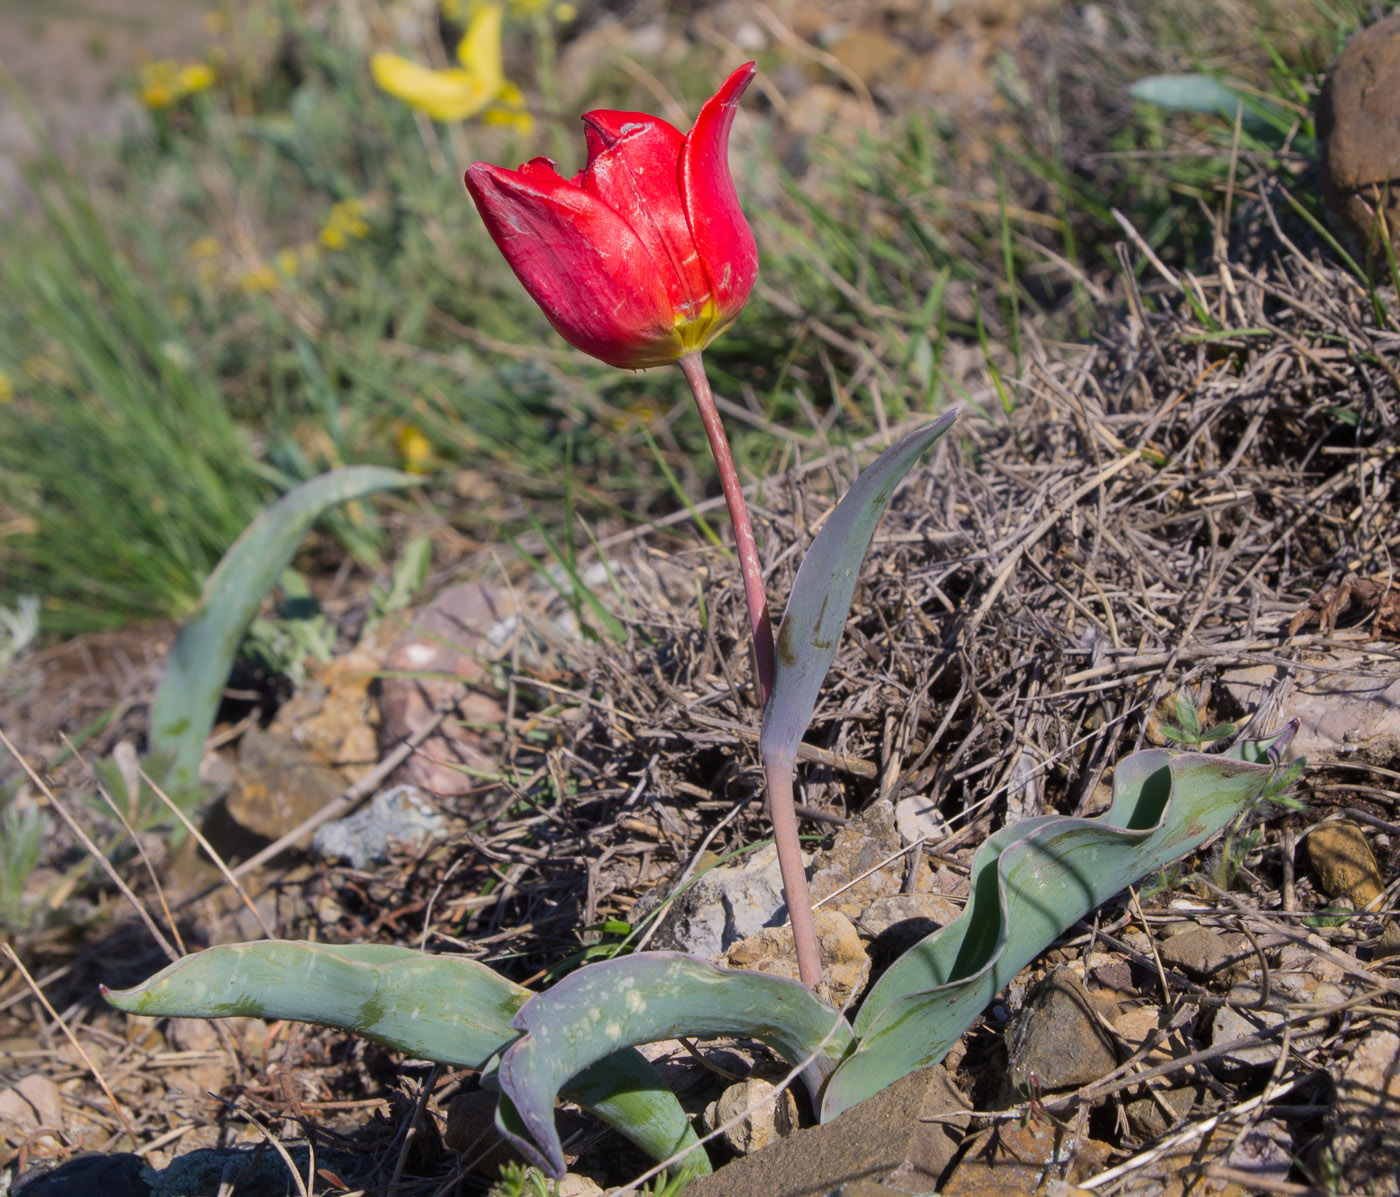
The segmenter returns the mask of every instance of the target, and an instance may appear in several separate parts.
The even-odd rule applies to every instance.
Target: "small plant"
[[[893,444],[865,470],[823,524],[799,567],[776,642],[772,634],[761,565],[737,473],[701,361],[700,352],[738,317],[756,277],[757,253],[726,164],[729,127],[754,70],[750,63],[731,74],[686,134],[651,116],[607,111],[587,113],[588,164],[576,179],[565,180],[542,158],[511,171],[477,162],[467,173],[467,186],[511,267],[560,333],[577,347],[619,368],[680,364],[702,415],[735,532],[763,709],[760,745],[802,983],[719,966],[676,952],[639,953],[588,962],[544,992],[534,994],[471,959],[384,945],[331,945],[274,941],[217,947],[177,961],[135,989],[103,992],[114,1006],[137,1014],[297,1019],[348,1029],[415,1056],[479,1071],[500,1094],[496,1124],[544,1173],[561,1178],[565,1162],[552,1111],[559,1094],[593,1111],[658,1159],[677,1162],[671,1185],[711,1169],[684,1113],[635,1046],[677,1036],[725,1034],[758,1038],[786,1060],[808,1089],[819,1118],[828,1120],[916,1069],[939,1061],[998,991],[1070,924],[1135,881],[1190,852],[1280,785],[1280,756],[1297,727],[1214,754],[1154,748],[1118,762],[1110,808],[1095,819],[1050,815],[1024,820],[992,834],[975,855],[964,913],[893,962],[850,1019],[819,996],[820,970],[794,809],[795,758],[844,627],[862,561],[895,487],[958,416],[951,411]],[[203,643],[234,624],[252,592],[220,594],[212,582],[203,624],[182,630],[176,653]],[[241,561],[261,571],[262,594],[285,563],[258,558],[251,529]],[[215,674],[179,674],[172,696],[190,687],[204,713]],[[536,1181],[523,1171],[507,1178],[508,1192],[531,1193]],[[1204,743],[1193,709],[1182,741]]]

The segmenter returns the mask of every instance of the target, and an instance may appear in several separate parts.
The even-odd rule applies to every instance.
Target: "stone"
[[[1345,1178],[1347,1190],[1392,1197],[1400,1192],[1400,1035],[1388,1030],[1374,1030],[1359,1039],[1342,1059],[1333,1111],[1329,1117],[1334,1134],[1324,1151],[1331,1159],[1322,1164],[1333,1175]]]
[[[1074,969],[1062,964],[1046,976],[1029,994],[1010,1031],[1008,1077],[1013,1087],[1026,1096],[1077,1087],[1098,1079],[1117,1066],[1117,1056],[1112,1040],[1102,1025],[1089,995]]]
[[[787,918],[776,848],[769,846],[747,855],[737,864],[711,868],[675,899],[662,915],[651,948],[679,950],[713,959],[744,938],[765,928],[779,925]],[[634,918],[642,917],[651,905],[646,895],[634,911]]]
[[[345,788],[345,779],[306,749],[277,734],[254,727],[245,731],[239,743],[235,784],[222,805],[229,819],[248,835],[272,842],[301,824],[327,804],[338,799]]]
[[[1154,1089],[1155,1096],[1146,1096],[1129,1101],[1125,1107],[1125,1113],[1130,1127],[1142,1141],[1159,1139],[1187,1115],[1198,1098],[1200,1090],[1194,1087]]]
[[[844,1008],[861,993],[869,976],[871,963],[855,927],[843,914],[822,908],[813,913],[823,975],[820,995],[839,1008]],[[797,980],[799,975],[791,926],[767,928],[733,945],[726,954],[723,963],[729,966]]]
[[[396,843],[415,852],[445,833],[445,820],[431,805],[423,794],[411,785],[400,785],[379,793],[367,808],[319,828],[313,836],[312,849],[325,859],[346,859],[355,869],[365,869],[369,864],[388,860],[391,846]]]
[[[736,1154],[743,1156],[762,1149],[790,1135],[798,1127],[798,1107],[790,1088],[783,1089],[781,1093],[773,1082],[760,1077],[750,1077],[726,1088],[719,1098],[705,1111],[705,1121],[710,1130],[722,1128],[721,1136]]]
[[[1293,1165],[1292,1137],[1286,1125],[1277,1119],[1264,1119],[1253,1123],[1234,1143],[1225,1161],[1227,1166],[1247,1174],[1257,1182],[1257,1191],[1277,1191],[1287,1184]]]
[[[1388,767],[1400,756],[1400,679],[1393,670],[1378,669],[1373,658],[1357,652],[1336,650],[1323,656],[1311,655],[1298,664],[1281,667],[1262,665],[1230,671],[1221,680],[1226,692],[1242,710],[1254,710],[1263,694],[1287,671],[1296,682],[1288,695],[1288,714],[1299,719],[1299,729],[1289,747],[1290,757],[1306,757],[1311,767],[1337,760]]]
[[[874,899],[898,893],[902,888],[906,863],[901,836],[896,827],[893,804],[882,799],[873,803],[837,833],[831,847],[816,854],[810,876],[811,899],[815,903],[827,899],[822,908],[836,910],[854,921]]]
[[[475,1173],[495,1177],[503,1164],[522,1160],[520,1154],[500,1133],[494,1122],[498,1097],[494,1092],[478,1089],[455,1094],[447,1104],[443,1143],[447,1149],[460,1154],[464,1165]]]
[[[1150,1041],[1157,1043],[1144,1058],[1144,1064],[1148,1067],[1153,1067],[1172,1058],[1169,1035],[1161,1035],[1164,1011],[1161,1006],[1154,1004],[1134,1007],[1120,1012],[1112,1023],[1114,1030],[1130,1053],[1135,1053]]]
[[[949,833],[949,826],[935,802],[923,795],[911,795],[900,799],[894,806],[896,827],[904,844],[909,847],[921,841],[935,844]]]
[[[1255,953],[1247,937],[1238,932],[1222,933],[1206,927],[1192,926],[1178,934],[1171,935],[1161,943],[1158,950],[1164,964],[1181,971],[1198,980],[1208,980],[1239,969],[1255,959]]]
[[[1348,43],[1332,67],[1318,100],[1316,116],[1323,194],[1328,213],[1348,241],[1362,249],[1366,257],[1384,262],[1383,238],[1388,235],[1400,249],[1400,107],[1400,12],[1393,13],[1362,31]]]
[[[1043,1192],[1050,1178],[1071,1186],[1099,1172],[1113,1150],[1105,1143],[1067,1133],[1046,1119],[1033,1117],[1025,1126],[1005,1122],[993,1128],[966,1156],[940,1191],[941,1197],[997,1197],[1010,1194]]]
[[[1383,894],[1384,884],[1373,854],[1360,828],[1345,819],[1318,824],[1306,837],[1309,859],[1321,890],[1329,897],[1348,897],[1357,910],[1366,908]]]
[[[486,663],[501,650],[494,640],[518,613],[512,600],[479,582],[466,582],[443,591],[412,619],[407,629],[389,651],[379,700],[381,717],[380,748],[387,753],[422,729],[441,708],[453,711],[394,774],[394,782],[414,785],[428,794],[443,797],[467,795],[480,784],[474,773],[494,771],[496,762],[480,749],[480,725],[500,725],[506,716],[497,699],[481,686],[487,677]]]
[[[686,1197],[772,1197],[776,1194],[823,1194],[860,1181],[883,1184],[901,1194],[929,1192],[952,1160],[969,1119],[968,1104],[944,1068],[938,1065],[911,1073],[827,1123],[797,1130],[768,1148],[727,1165],[713,1176],[699,1179],[686,1189]]]
[[[138,1155],[123,1153],[110,1154],[91,1152],[75,1156],[49,1171],[27,1175],[20,1180],[14,1192],[14,1197],[73,1197],[78,1194],[99,1194],[103,1197],[150,1197],[151,1187],[143,1177],[144,1160]]]
[[[1296,1002],[1285,992],[1271,991],[1269,1003],[1263,1010],[1253,1008],[1260,999],[1260,990],[1253,984],[1241,984],[1233,987],[1227,996],[1227,1003],[1216,1010],[1210,1030],[1210,1044],[1213,1048],[1256,1033],[1262,1029],[1276,1026],[1297,1013]],[[1231,1050],[1213,1058],[1208,1065],[1219,1075],[1228,1076],[1274,1066],[1282,1047],[1281,1032]],[[1290,1041],[1292,1051],[1305,1052],[1317,1044],[1327,1028],[1327,1017],[1321,1016],[1293,1026]],[[1323,1006],[1345,1000],[1346,994],[1334,984],[1323,982],[1316,986],[1311,1003]]]
[[[875,944],[891,958],[897,958],[928,935],[951,922],[961,914],[961,906],[949,899],[930,893],[901,893],[874,899],[857,918],[854,924],[858,933]]]

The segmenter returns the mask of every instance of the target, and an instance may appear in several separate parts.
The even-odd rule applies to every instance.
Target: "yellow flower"
[[[215,82],[215,74],[211,66],[203,62],[181,65],[176,75],[176,86],[182,96],[209,89]]]
[[[160,60],[142,64],[139,73],[139,96],[148,109],[160,109],[172,106],[178,98],[176,87],[176,78],[179,68],[177,64],[169,60]]]
[[[275,290],[278,284],[278,279],[274,270],[267,264],[263,264],[243,274],[238,281],[242,289],[249,294],[255,294],[269,292]]]
[[[501,40],[503,8],[500,4],[490,4],[482,7],[473,17],[456,51],[461,67],[439,69],[428,68],[396,55],[377,52],[371,59],[371,71],[379,88],[439,121],[448,122],[464,120],[483,112],[496,100],[514,106],[524,97],[504,79]]]
[[[291,248],[284,248],[275,255],[275,264],[278,271],[282,274],[289,277],[297,274],[300,267],[300,259],[296,250]]]
[[[221,251],[221,245],[217,238],[210,236],[205,236],[197,239],[189,245],[186,252],[190,258],[197,260],[206,259],[218,256]]]
[[[505,82],[497,95],[495,102],[485,110],[482,116],[484,123],[511,127],[524,136],[530,135],[534,128],[534,117],[525,109],[523,93],[512,83]]]
[[[406,471],[415,474],[425,474],[430,472],[429,462],[432,457],[432,446],[427,436],[419,429],[412,425],[404,425],[399,428],[397,438],[399,451]]]
[[[8,403],[12,401],[14,394],[14,387],[9,375],[0,370],[0,403]]]
[[[143,103],[151,110],[167,108],[188,95],[208,89],[215,81],[214,71],[207,63],[199,62],[182,65],[171,60],[159,60],[141,64],[139,71],[138,92]]]
[[[358,197],[333,203],[326,222],[318,234],[319,245],[331,250],[343,250],[350,239],[362,239],[370,234],[370,226],[364,218],[364,203]]]

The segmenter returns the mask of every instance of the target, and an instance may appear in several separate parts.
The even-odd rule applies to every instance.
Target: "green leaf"
[[[1254,131],[1271,127],[1276,123],[1268,117],[1278,115],[1277,107],[1247,93],[1247,85],[1233,85],[1210,74],[1165,74],[1146,77],[1130,85],[1129,92],[1134,99],[1171,110],[1196,112],[1216,116],[1232,122],[1243,107],[1243,126]]]
[[[685,954],[658,952],[633,955],[582,968],[524,1004],[514,1022],[525,1033],[503,1056],[497,1076],[504,1096],[497,1124],[533,1160],[557,1177],[564,1175],[564,1156],[553,1118],[555,1098],[568,1078],[623,1046],[680,1036],[726,1034],[749,1036],[765,1042],[794,1066],[806,1064],[802,1075],[815,1101],[826,1076],[851,1045],[850,1029],[839,1012],[796,982],[759,973],[724,969]]]
[[[518,1035],[511,1021],[532,993],[476,961],[460,956],[432,955],[392,945],[327,945],[285,940],[219,946],[182,958],[133,989],[103,992],[110,1005],[133,1014],[209,1018],[244,1016],[298,1020],[349,1031],[417,1058],[481,1070]],[[634,1051],[614,1051],[568,1085],[565,1095],[594,1111],[658,1160],[697,1142],[682,1109],[645,1060]],[[693,1168],[709,1171],[704,1152],[697,1152]]]
[[[1113,803],[1104,815],[1091,819],[1050,815],[1026,820],[990,835],[974,858],[969,901],[962,915],[921,942],[895,962],[866,997],[854,1026],[859,1043],[828,1082],[820,1112],[824,1122],[912,1071],[940,1060],[996,993],[1068,926],[1127,886],[1200,845],[1264,793],[1275,776],[1277,755],[1296,732],[1296,721],[1269,740],[1239,744],[1227,754],[1211,755],[1156,749],[1132,754],[1115,770]]]
[[[896,486],[925,452],[959,417],[956,409],[908,435],[880,455],[859,477],[820,529],[798,570],[777,640],[774,688],[764,712],[760,744],[764,761],[792,762],[810,721],[822,684],[834,659],[853,596],[859,571],[879,520]]]
[[[151,712],[150,751],[168,760],[163,785],[177,795],[189,795],[195,790],[204,742],[213,724],[222,692],[243,634],[258,608],[292,558],[314,522],[330,507],[383,489],[415,486],[422,481],[411,475],[383,467],[355,466],[330,471],[294,488],[260,514],[227,551],[205,585],[199,610],[181,626]]]

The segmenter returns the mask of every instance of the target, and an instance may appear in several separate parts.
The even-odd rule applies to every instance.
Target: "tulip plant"
[[[704,106],[686,135],[662,119],[637,112],[596,110],[583,115],[588,162],[574,179],[561,178],[552,161],[538,157],[512,171],[478,161],[466,173],[466,185],[490,233],[518,278],[555,328],[570,344],[611,365],[630,370],[679,363],[694,396],[716,464],[734,532],[747,604],[762,703],[767,707],[775,687],[775,649],[760,560],[739,477],[702,363],[700,352],[737,319],[757,278],[758,256],[755,240],[739,204],[728,162],[728,140],[739,102],[756,73],[752,62],[734,71]],[[820,983],[821,969],[797,827],[792,781],[793,753],[764,754],[769,780],[769,807],[802,981],[814,989]]]
[[[686,135],[653,116],[605,110],[586,114],[587,166],[567,181],[543,158],[512,171],[478,162],[467,171],[467,187],[509,264],[557,330],[575,346],[621,369],[679,363],[699,405],[735,530],[764,709],[760,744],[802,983],[715,965],[680,953],[638,953],[584,966],[544,993],[531,993],[472,960],[383,945],[337,946],[273,941],[211,948],[178,961],[133,990],[103,993],[114,1006],[139,1014],[298,1019],[351,1030],[417,1057],[477,1069],[500,1094],[496,1123],[524,1154],[558,1177],[566,1165],[552,1110],[561,1094],[596,1112],[658,1159],[680,1159],[683,1174],[710,1171],[682,1109],[635,1047],[679,1035],[735,1034],[760,1039],[794,1066],[820,1119],[831,1118],[918,1067],[937,1062],[1000,989],[1069,925],[1131,883],[1197,847],[1253,803],[1279,794],[1295,774],[1278,768],[1294,728],[1214,754],[1158,749],[1132,754],[1117,765],[1110,809],[1092,820],[1049,814],[996,831],[975,854],[968,907],[890,966],[849,1018],[815,993],[821,976],[792,797],[796,755],[843,628],[861,561],[895,486],[957,417],[951,412],[910,434],[877,457],[825,521],[798,570],[775,646],[759,557],[733,461],[701,363],[700,351],[736,319],[757,277],[756,244],[739,207],[727,161],[728,136],[740,97],[754,76],[752,63],[731,74]]]

